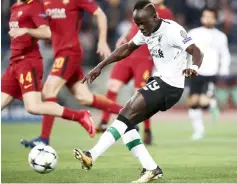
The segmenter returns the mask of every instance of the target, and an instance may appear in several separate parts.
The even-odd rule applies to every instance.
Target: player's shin
[[[42,126],[41,133],[40,137],[45,139],[49,139],[50,137],[51,131],[53,126],[54,120],[54,116],[46,115],[44,115],[42,121]],[[54,98],[49,98],[45,99],[45,101],[50,102],[55,102],[55,103],[57,102],[57,98],[56,97]]]
[[[127,128],[126,122],[123,122],[123,120],[125,117],[121,115],[118,116],[118,117],[111,125],[107,130],[107,131],[103,133],[96,145],[91,149],[89,151],[91,154],[93,161],[93,162],[100,156],[122,136],[125,132]]]
[[[137,129],[131,129],[133,130],[126,131],[126,132],[122,137],[123,142],[127,147],[129,151],[133,154],[133,156],[137,158],[141,164],[144,169],[149,170],[153,170],[157,168],[157,164],[155,162],[152,158],[148,151],[145,147],[141,140],[141,138],[139,134],[136,130]]]

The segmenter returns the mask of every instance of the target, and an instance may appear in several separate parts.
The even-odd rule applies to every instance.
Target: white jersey
[[[150,35],[152,36],[145,37],[139,30],[132,40],[134,44],[138,45],[147,44],[155,66],[156,70],[154,76],[160,77],[163,81],[172,86],[179,88],[184,88],[185,77],[182,72],[187,68],[187,54],[186,49],[193,43],[192,38],[188,36],[184,28],[175,22],[170,20],[163,20],[159,29],[155,32]]]
[[[207,76],[213,76],[218,74],[223,75],[228,75],[229,73],[230,58],[230,53],[228,47],[227,39],[226,35],[217,29],[216,28],[210,29],[208,29],[204,27],[201,27],[190,30],[189,34],[192,38],[195,43],[200,49],[204,54],[204,56],[201,67],[200,67],[198,72],[200,75]]]

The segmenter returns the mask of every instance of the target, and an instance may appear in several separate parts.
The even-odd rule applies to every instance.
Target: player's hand
[[[116,48],[120,47],[121,45],[127,43],[128,42],[126,38],[124,37],[120,37],[116,43]]]
[[[107,58],[111,53],[111,51],[107,43],[108,42],[99,42],[98,45],[97,53],[101,55],[99,56],[104,56],[104,58]]]
[[[27,28],[12,28],[9,32],[10,37],[12,37],[14,39],[21,36],[25,34],[27,34]]]
[[[89,72],[82,80],[81,82],[84,83],[87,81],[88,84],[91,84],[101,73],[102,68],[101,70],[101,68],[97,66],[98,67],[96,67]]]
[[[188,68],[188,69],[183,70],[183,75],[184,73],[185,77],[197,76],[198,75],[197,71],[196,71],[192,69]]]

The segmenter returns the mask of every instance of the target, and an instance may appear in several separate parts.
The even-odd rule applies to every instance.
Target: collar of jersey
[[[160,26],[159,29],[152,33],[151,32],[151,36],[154,36],[158,33],[162,31],[163,27],[163,21],[162,21]]]

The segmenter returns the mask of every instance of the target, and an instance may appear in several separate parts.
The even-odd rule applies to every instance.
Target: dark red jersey
[[[11,15],[9,23],[10,30],[12,28],[36,28],[42,25],[47,25],[47,21],[45,20],[45,16],[43,7],[42,3],[41,3],[36,0],[31,0],[26,3],[20,4],[15,3],[11,8]],[[29,35],[24,35],[11,40],[11,61],[23,59],[27,57],[41,57],[41,56],[38,45],[38,40],[34,38]]]
[[[52,41],[55,57],[60,53],[65,52],[73,54],[77,54],[77,55],[82,53],[82,49],[79,40],[78,36],[82,21],[83,13],[85,11],[93,14],[98,7],[98,5],[92,0],[43,0],[45,12],[48,17],[49,24],[52,34]]]

